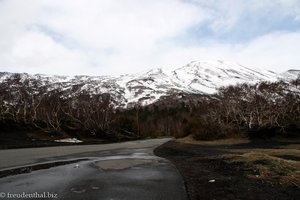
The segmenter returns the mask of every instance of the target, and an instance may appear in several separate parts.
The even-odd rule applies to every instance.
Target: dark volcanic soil
[[[276,148],[280,145],[285,145],[280,143],[263,141],[251,142],[246,144],[232,145],[197,145],[178,142],[174,141],[170,141],[155,149],[155,154],[168,159],[173,162],[183,176],[190,199],[195,200],[207,199],[210,200],[216,199],[218,200],[222,199],[264,200],[287,199],[285,200],[300,199],[300,189],[298,185],[283,185],[278,182],[269,182],[262,179],[253,179],[249,178],[249,175],[256,176],[257,172],[252,169],[247,167],[241,163],[229,163],[220,158],[220,155],[224,155],[228,153],[229,150],[256,148],[271,147]]]
[[[44,133],[40,132],[37,132],[33,134],[32,133],[27,131],[2,131],[0,127],[0,149],[7,149],[22,148],[41,147],[56,146],[77,145],[99,144],[103,144],[115,142],[113,141],[88,137],[83,137],[83,139],[79,138],[75,136],[63,136],[65,137],[56,136],[52,138],[49,134],[49,136]],[[75,137],[83,141],[82,143],[76,143],[56,142],[53,140],[57,139],[70,138],[71,137]],[[36,136],[32,138],[32,135]]]

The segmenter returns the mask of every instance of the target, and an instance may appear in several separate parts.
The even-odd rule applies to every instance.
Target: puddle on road
[[[85,158],[73,160],[59,161],[54,162],[50,161],[39,164],[34,165],[30,165],[8,169],[0,170],[0,178],[4,178],[4,177],[22,174],[30,173],[34,171],[52,168],[53,167],[57,167],[62,165],[66,165],[82,161],[94,160],[95,162],[94,165],[99,168],[103,170],[119,170],[134,167],[141,165],[148,164],[156,164],[158,161],[152,156],[142,151],[143,152],[135,152],[131,154],[126,154],[129,152],[122,152],[122,154],[117,156],[104,156],[96,158],[96,161],[94,156],[94,158]],[[75,168],[79,168],[79,165],[76,165]],[[140,151],[145,149],[139,149]],[[50,159],[52,158],[47,158]]]
[[[9,176],[21,174],[30,173],[33,171],[41,170],[44,169],[48,169],[50,168],[59,166],[64,165],[70,164],[82,161],[85,161],[89,159],[76,159],[78,160],[60,161],[48,163],[44,163],[35,165],[19,167],[20,168],[14,168],[0,171],[0,178],[6,177]]]
[[[71,192],[78,194],[81,194],[86,192],[86,189],[80,187],[78,188],[71,188]]]
[[[151,164],[155,164],[159,162],[157,160],[141,159],[132,159],[126,158],[128,159],[123,159],[105,160],[97,161],[93,164],[99,168],[103,170],[120,170],[138,166],[140,165]]]

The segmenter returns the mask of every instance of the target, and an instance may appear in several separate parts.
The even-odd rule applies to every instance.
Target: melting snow
[[[33,75],[21,74],[22,80],[27,79],[37,80],[39,86],[43,86],[47,85],[47,91],[58,89],[66,91],[66,96],[76,95],[78,92],[86,91],[91,94],[109,93],[116,102],[116,106],[122,105],[126,107],[130,103],[138,103],[142,105],[150,104],[156,101],[162,96],[169,94],[175,93],[179,91],[187,93],[210,94],[215,93],[219,87],[237,84],[238,83],[252,83],[260,81],[274,81],[285,78],[285,80],[298,76],[300,70],[291,70],[283,74],[279,75],[273,72],[267,70],[261,69],[248,68],[238,64],[219,60],[215,61],[207,60],[209,61],[194,61],[185,66],[179,68],[168,72],[159,68],[144,72],[128,75],[123,75],[118,77],[100,76],[51,76],[40,74]],[[14,75],[13,73],[0,73],[0,82],[4,82]],[[76,87],[76,92],[71,90]]]
[[[55,140],[55,142],[59,142],[70,143],[81,143],[82,141],[75,138],[64,138],[66,139]]]

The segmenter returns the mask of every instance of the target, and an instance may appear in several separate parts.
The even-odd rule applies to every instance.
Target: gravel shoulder
[[[300,199],[300,145],[299,140],[287,141],[263,140],[228,140],[213,142],[196,142],[189,139],[185,140],[176,140],[170,141],[155,149],[155,154],[168,159],[175,165],[181,174],[183,176],[189,197],[193,200],[200,199],[244,199],[248,200],[267,199]]]

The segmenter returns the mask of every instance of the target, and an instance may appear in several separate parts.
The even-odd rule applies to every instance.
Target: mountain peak
[[[156,68],[152,69],[146,72],[148,73],[146,74],[153,75],[163,74],[163,69],[161,68]]]
[[[280,75],[263,69],[248,68],[237,63],[220,60],[201,60],[197,61],[193,61],[184,66],[167,73],[161,68],[155,68],[141,73],[119,76],[120,77],[98,76],[51,76],[38,74],[34,75],[10,73],[0,73],[0,83],[9,84],[9,79],[20,77],[29,81],[34,81],[39,84],[29,84],[45,88],[49,91],[54,90],[62,90],[66,96],[76,95],[82,92],[86,92],[92,94],[98,94],[109,93],[114,100],[116,106],[124,107],[136,102],[143,105],[153,103],[163,96],[179,93],[200,94],[212,94],[216,92],[219,87],[238,84],[239,83],[253,83],[261,81],[275,81],[279,79],[288,80],[297,78],[300,73],[300,70],[290,70]]]
[[[277,75],[274,73],[267,70],[261,69],[251,69],[236,63],[220,60],[202,60],[198,61],[194,61],[184,66],[173,71],[173,80],[178,84],[183,85],[191,90],[196,92],[200,90],[206,93],[211,93],[216,92],[216,89],[222,86],[233,85],[238,83],[263,81],[265,80],[272,81],[277,80]]]
[[[241,67],[243,66],[237,63],[232,62],[223,60],[196,60],[191,62],[187,65],[185,66],[196,66],[206,68],[230,68]]]
[[[291,70],[287,70],[287,71],[280,74],[283,78],[283,79],[287,79],[287,80],[291,79],[295,79],[299,77],[300,75],[300,70],[294,69],[289,69]]]

